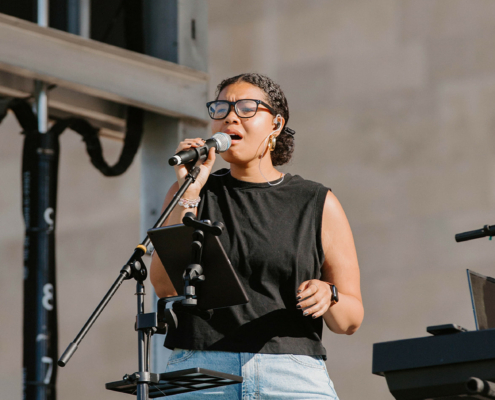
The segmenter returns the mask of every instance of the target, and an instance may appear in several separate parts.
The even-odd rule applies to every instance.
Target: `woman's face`
[[[224,119],[218,120],[212,120],[212,134],[219,132],[223,132],[231,135],[232,143],[230,149],[225,152],[221,153],[222,158],[229,163],[238,164],[246,164],[255,160],[259,160],[259,156],[265,151],[267,144],[267,137],[275,130],[274,117],[266,107],[260,104],[257,112],[252,118],[240,118],[235,112],[234,107],[232,107],[229,113]],[[247,82],[238,82],[225,87],[219,94],[218,100],[236,101],[242,99],[250,99],[261,100],[268,103],[264,92],[259,88]]]

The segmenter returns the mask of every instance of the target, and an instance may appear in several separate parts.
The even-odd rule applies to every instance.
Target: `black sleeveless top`
[[[220,240],[249,298],[248,304],[215,310],[211,320],[205,321],[198,317],[183,313],[179,315],[179,328],[167,334],[165,346],[169,348],[279,354],[283,353],[326,356],[326,351],[321,342],[323,322],[322,318],[313,319],[302,315],[303,311],[296,309],[296,290],[303,281],[320,278],[324,257],[321,242],[321,223],[324,204],[328,190],[321,184],[306,180],[296,175],[286,174],[280,184],[271,187],[268,183],[254,183],[236,180],[229,173],[222,176],[211,175],[201,192],[202,202],[201,219],[224,222],[225,228]],[[225,174],[228,170],[219,170],[216,175]]]

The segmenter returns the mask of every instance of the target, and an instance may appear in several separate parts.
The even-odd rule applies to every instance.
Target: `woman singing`
[[[327,356],[321,341],[324,322],[333,333],[352,335],[361,325],[363,314],[358,263],[352,233],[343,209],[334,194],[322,185],[295,175],[281,173],[275,167],[289,162],[294,146],[294,131],[288,128],[289,112],[287,101],[280,87],[269,78],[260,74],[248,73],[224,80],[217,88],[217,99],[207,104],[213,133],[224,132],[231,136],[232,146],[220,156],[230,164],[230,168],[211,173],[216,154],[212,148],[197,179],[184,194],[181,204],[169,216],[166,225],[180,224],[186,212],[201,210],[200,218],[223,222],[225,228],[220,240],[250,300],[248,304],[216,310],[209,322],[188,314],[181,314],[178,329],[167,334],[165,346],[174,350],[169,360],[166,372],[197,367],[243,376],[244,383],[180,395],[176,398],[255,399],[338,399],[324,362]],[[176,292],[156,253],[151,264],[151,280],[159,297],[176,296]],[[175,166],[178,181],[168,191],[164,204],[170,202],[187,174],[185,166]],[[177,151],[204,145],[202,139],[196,138],[180,142]]]

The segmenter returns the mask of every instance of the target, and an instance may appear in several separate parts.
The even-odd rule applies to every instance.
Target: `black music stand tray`
[[[201,368],[191,368],[191,369],[159,374],[151,374],[151,381],[149,384],[149,398],[154,398],[179,394],[233,384],[242,383],[242,377]],[[105,384],[106,389],[128,394],[135,395],[137,390],[137,380],[132,381],[129,376],[128,378],[120,381],[112,382]]]

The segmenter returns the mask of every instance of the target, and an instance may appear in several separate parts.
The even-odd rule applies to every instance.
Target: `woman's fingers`
[[[324,302],[321,302],[310,308],[305,310],[302,314],[306,316],[310,316],[314,319],[315,319],[321,316],[327,311],[330,306],[331,305]]]
[[[204,166],[210,169],[213,165],[215,161],[216,157],[216,153],[215,152],[216,150],[213,146],[209,151],[208,156],[203,165]]]
[[[186,139],[180,142],[176,150],[176,153],[180,152],[178,151],[186,150],[192,147],[200,147],[204,145],[205,141],[201,138],[194,138],[192,139]]]
[[[296,298],[298,302],[296,307],[303,310],[303,315],[316,318],[324,314],[330,306],[331,302],[331,297],[329,285],[319,280],[312,280],[303,282],[298,289],[298,293]]]
[[[200,172],[196,180],[201,186],[202,188],[206,182],[207,181],[210,174],[216,158],[215,152],[215,148],[212,147],[209,152],[207,158],[204,163],[200,166]]]
[[[311,280],[305,282],[300,286],[297,297],[303,299],[311,296],[315,294],[318,290],[318,288],[317,283],[313,282],[316,280]]]

